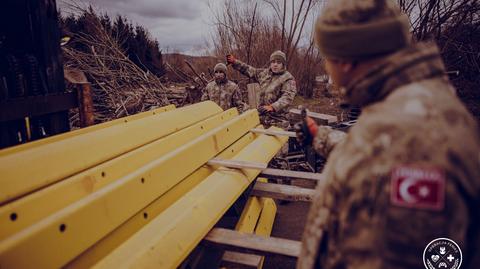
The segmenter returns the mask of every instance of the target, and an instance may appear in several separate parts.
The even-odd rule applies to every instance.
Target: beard
[[[217,84],[221,84],[226,82],[227,78],[226,80],[226,75],[225,75],[221,77],[219,77],[215,76],[214,79]]]

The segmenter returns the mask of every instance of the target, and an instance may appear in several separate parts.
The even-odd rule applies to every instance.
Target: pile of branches
[[[166,89],[157,76],[149,72],[143,70],[129,59],[119,45],[119,41],[114,38],[104,27],[95,13],[91,10],[81,10],[83,15],[88,17],[88,33],[69,33],[72,39],[70,43],[62,47],[65,67],[83,71],[92,85],[95,116],[96,123],[110,120],[163,106],[170,103],[168,98]],[[78,113],[73,113],[71,120],[73,126],[77,126],[78,118]]]
[[[182,69],[178,63],[176,64],[164,63],[171,76],[176,78],[175,80],[180,82],[185,85],[182,87],[173,89],[169,89],[168,92],[170,100],[174,100],[182,105],[199,102],[201,98],[202,93],[209,82],[213,80],[212,70],[208,67],[209,78],[202,72],[199,73],[194,67],[188,60],[184,60],[182,65],[186,65],[190,70],[193,74],[192,75]]]

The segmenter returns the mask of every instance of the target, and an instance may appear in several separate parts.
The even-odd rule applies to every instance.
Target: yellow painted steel
[[[257,224],[255,228],[255,234],[263,236],[270,236],[273,226],[277,210],[276,204],[272,198],[260,198],[262,206],[262,211]],[[260,264],[257,268],[259,269],[263,268],[263,264],[266,257],[262,257]],[[267,179],[260,178],[256,180],[263,182],[267,182]]]
[[[258,124],[259,120],[256,110],[250,110],[207,133],[164,155],[132,173],[125,176],[33,225],[10,237],[0,242],[0,267],[9,268],[13,267],[28,268],[49,268],[62,266],[119,226],[143,208],[170,189],[209,160],[229,146]]]
[[[0,156],[2,156],[29,149],[39,146],[58,141],[75,136],[98,130],[106,128],[117,124],[121,124],[129,122],[150,116],[157,115],[161,113],[175,109],[175,105],[168,105],[156,109],[121,118],[106,122],[98,124],[84,128],[74,130],[69,132],[56,135],[42,139],[0,150]],[[26,121],[29,119],[25,117]],[[28,121],[27,124],[28,127]]]
[[[30,149],[6,155],[0,157],[0,192],[0,204],[4,203],[62,179],[127,152],[205,119],[223,111],[215,103],[208,101],[162,113],[156,117],[148,117],[124,124],[111,126],[110,128],[102,129],[69,138]]]
[[[183,260],[208,232],[260,172],[259,170],[251,169],[235,170],[224,168],[219,168],[214,173],[204,180],[196,187],[185,195],[104,259],[93,268],[176,268]],[[239,160],[267,163],[278,151],[287,139],[263,135],[262,134],[232,159]]]
[[[119,246],[131,236],[147,224],[172,204],[196,186],[207,177],[214,172],[214,168],[210,166],[203,166],[190,175],[165,194],[160,197],[150,205],[140,211],[121,226],[69,263],[65,268],[89,268],[106,256],[112,251]],[[255,138],[255,134],[250,134],[244,136],[222,152],[218,157],[229,159],[236,154],[247,145]]]
[[[246,233],[254,233],[258,235],[267,236],[271,234],[276,213],[276,205],[273,199],[251,196],[249,198],[240,218],[235,228],[238,231]],[[263,256],[257,268],[260,269],[263,267],[264,258]],[[257,181],[264,182],[268,182],[267,178],[258,178]]]
[[[109,184],[119,178],[133,172],[152,160],[173,150],[199,136],[213,129],[238,115],[237,109],[233,108],[160,139],[148,145],[137,149],[94,167],[48,187],[17,200],[7,204],[0,208],[0,241],[13,234],[78,200],[92,193]]]
[[[253,233],[262,209],[262,205],[259,198],[255,197],[256,196],[251,196],[247,201],[247,202],[239,220],[235,228],[238,231],[246,233]]]

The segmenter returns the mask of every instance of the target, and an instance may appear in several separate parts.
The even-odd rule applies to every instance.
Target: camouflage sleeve
[[[341,131],[335,130],[328,126],[319,126],[317,133],[313,140],[312,146],[317,153],[325,158],[327,158],[335,146],[344,140],[347,134]]]
[[[232,63],[232,67],[237,70],[244,75],[250,78],[256,80],[254,81],[258,82],[258,75],[265,69],[257,68],[253,67],[249,65],[238,60],[237,59],[233,65]]]
[[[291,103],[292,103],[295,96],[297,92],[296,85],[294,78],[283,83],[281,93],[281,97],[271,105],[274,108],[276,112],[280,112],[286,110]]]
[[[248,110],[248,104],[247,104],[242,100],[242,96],[239,88],[238,85],[235,85],[232,98],[232,106],[238,107],[237,108],[240,113],[242,113],[247,110]]]
[[[210,100],[208,93],[209,91],[209,85],[211,84],[207,84],[207,85],[202,91],[201,101],[206,101]]]

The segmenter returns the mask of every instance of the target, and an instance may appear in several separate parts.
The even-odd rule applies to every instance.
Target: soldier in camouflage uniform
[[[239,71],[244,75],[252,79],[260,84],[260,97],[258,110],[260,114],[261,123],[267,128],[273,125],[287,130],[289,126],[289,122],[287,117],[288,113],[288,108],[295,96],[297,91],[294,77],[286,70],[286,57],[284,53],[280,51],[274,51],[270,57],[270,66],[268,69],[260,68],[255,68],[235,59],[233,55],[227,55],[227,62],[233,66],[233,68]]]
[[[248,105],[242,101],[242,97],[239,88],[237,84],[227,79],[226,73],[227,69],[226,65],[222,63],[218,63],[214,68],[214,76],[215,80],[207,84],[207,85],[201,98],[201,101],[209,100],[213,101],[217,104],[224,110],[234,107],[236,107],[240,113],[244,112],[248,109]]]
[[[318,127],[311,119],[307,119],[302,128],[298,128],[298,138],[304,142],[310,140],[319,153],[329,157],[324,170],[325,180],[319,183],[316,195],[312,203],[303,237],[301,254],[296,268],[314,268],[337,269],[424,268],[422,254],[429,241],[442,237],[453,239],[463,252],[462,268],[480,268],[479,255],[474,253],[479,248],[480,142],[478,126],[456,95],[454,89],[445,76],[445,69],[436,45],[422,43],[412,44],[410,40],[408,20],[392,2],[385,0],[335,0],[328,3],[317,21],[315,32],[317,45],[326,59],[326,69],[336,83],[344,88],[345,100],[352,105],[359,105],[363,111],[356,124],[345,134],[326,127]]]

